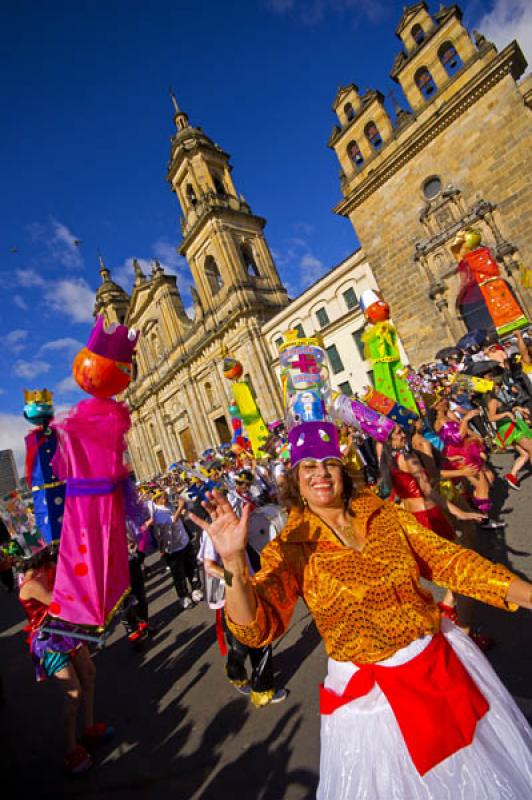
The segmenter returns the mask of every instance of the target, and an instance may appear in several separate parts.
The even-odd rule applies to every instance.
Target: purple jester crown
[[[117,362],[131,363],[134,349],[139,336],[139,332],[120,324],[113,324],[106,330],[104,322],[104,317],[100,315],[97,318],[88,340],[87,345],[87,349],[96,354]]]

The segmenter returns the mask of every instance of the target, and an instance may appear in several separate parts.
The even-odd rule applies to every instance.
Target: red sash
[[[336,709],[369,692],[377,682],[385,695],[391,707],[413,762],[418,772],[423,775],[439,763],[473,741],[476,725],[489,709],[488,703],[444,636],[439,632],[424,650],[411,660],[401,665],[388,667],[375,664],[363,664],[348,683],[342,696],[320,685],[320,712],[325,715],[332,714]]]

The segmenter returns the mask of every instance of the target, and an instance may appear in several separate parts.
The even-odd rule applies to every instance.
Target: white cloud
[[[45,292],[45,297],[52,309],[67,316],[74,322],[92,322],[95,297],[95,292],[83,278],[73,278],[48,283]]]
[[[50,257],[56,262],[68,268],[78,268],[83,265],[83,261],[79,248],[81,241],[65,224],[51,217],[47,223],[32,223],[27,226],[29,233],[34,240],[45,244],[49,252]]]
[[[85,346],[82,342],[71,337],[66,337],[50,341],[41,346],[39,353],[50,351],[66,350],[74,354],[76,353]]]
[[[5,413],[0,413],[0,449],[9,449],[13,450],[18,471],[20,478],[24,473],[25,449],[24,438],[32,428],[24,418],[21,411],[20,415]],[[23,401],[21,397],[21,408]]]
[[[21,352],[26,346],[26,340],[28,336],[28,330],[15,329],[0,338],[0,345],[15,354]]]
[[[20,286],[27,288],[42,287],[47,283],[42,277],[42,276],[33,269],[18,269],[15,271],[16,281]]]
[[[13,368],[13,372],[16,376],[28,379],[32,379],[43,373],[47,373],[50,368],[50,364],[39,359],[33,359],[32,361],[20,360],[16,361]]]
[[[27,310],[28,306],[26,302],[21,295],[17,294],[16,293],[13,297],[13,303],[19,308],[23,310]]]
[[[152,245],[153,251],[156,257],[161,263],[166,272],[177,275],[179,273],[187,269],[186,261],[177,251],[176,246],[163,239],[159,239]]]
[[[477,26],[480,32],[502,49],[513,40],[517,40],[529,62],[532,58],[532,3],[528,0],[495,0],[493,8],[479,19]]]
[[[63,379],[57,384],[56,389],[56,393],[62,393],[81,392],[80,388],[71,374]]]

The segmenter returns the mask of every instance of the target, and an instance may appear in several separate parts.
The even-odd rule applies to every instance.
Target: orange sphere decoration
[[[243,372],[243,367],[241,363],[237,360],[229,356],[224,359],[223,366],[223,373],[225,378],[231,380],[238,380],[242,376]]]
[[[369,306],[365,312],[365,316],[368,321],[374,324],[388,320],[390,316],[390,310],[389,305],[380,299],[379,301]]]
[[[72,369],[73,376],[82,390],[96,397],[102,398],[111,397],[124,391],[130,383],[132,375],[132,369],[131,364],[118,362],[96,354],[84,347],[75,357]]]

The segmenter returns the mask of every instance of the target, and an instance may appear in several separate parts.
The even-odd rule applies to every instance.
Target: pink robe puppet
[[[72,624],[104,630],[129,590],[129,577],[125,509],[125,492],[129,471],[124,462],[125,436],[130,426],[129,411],[124,403],[114,401],[111,396],[124,390],[131,379],[131,357],[138,336],[121,325],[106,333],[103,318],[99,317],[91,334],[88,345],[76,357],[73,367],[74,377],[83,389],[96,396],[78,403],[62,421],[58,422],[59,446],[53,464],[56,474],[66,481],[66,500],[54,591],[49,611],[51,616]]]

